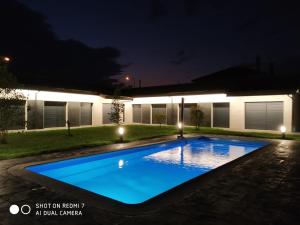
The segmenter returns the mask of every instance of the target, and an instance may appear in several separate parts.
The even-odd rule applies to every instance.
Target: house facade
[[[203,126],[208,127],[224,128],[232,130],[243,131],[278,131],[283,124],[289,132],[300,130],[295,116],[299,113],[298,94],[284,93],[267,93],[237,94],[233,95],[215,91],[207,93],[194,92],[181,90],[180,92],[170,92],[158,94],[130,94],[121,100],[125,105],[124,120],[124,124],[157,124],[161,122],[164,124],[173,125],[178,124],[182,97],[184,100],[184,125],[193,125],[191,117],[191,111],[195,106],[203,112]],[[68,90],[19,90],[26,98],[24,104],[20,105],[21,109],[18,118],[19,122],[11,130],[35,130],[40,129],[63,128],[67,126],[66,121],[69,121],[72,127],[93,126],[107,125],[111,123],[109,119],[112,103],[112,96],[107,96],[92,92]],[[163,120],[158,120],[158,115],[163,115]]]

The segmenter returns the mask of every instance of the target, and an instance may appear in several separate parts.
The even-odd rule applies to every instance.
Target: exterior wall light
[[[123,142],[124,138],[124,135],[125,131],[124,127],[118,127],[118,130],[117,131],[120,138],[120,142]]]
[[[280,128],[281,136],[282,134],[282,139],[285,139],[286,137],[286,127],[285,126],[281,126]]]

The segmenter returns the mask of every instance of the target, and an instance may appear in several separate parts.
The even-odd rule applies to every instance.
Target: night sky
[[[143,85],[157,85],[187,82],[194,78],[243,63],[251,63],[255,61],[256,55],[260,55],[263,61],[272,61],[276,63],[297,61],[300,57],[300,23],[299,4],[294,1],[274,1],[253,0],[249,1],[215,0],[200,1],[194,0],[111,0],[107,1],[93,0],[19,0],[31,8],[40,12],[46,16],[54,31],[60,39],[73,39],[78,40],[92,47],[104,47],[109,46],[119,48],[122,55],[119,62],[128,65],[121,74],[131,74],[142,81]]]

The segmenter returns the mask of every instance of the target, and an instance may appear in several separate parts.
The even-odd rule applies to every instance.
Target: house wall
[[[256,96],[236,97],[232,97],[230,100],[230,128],[234,130],[248,130],[246,129],[245,128],[245,103],[248,102],[263,102],[282,101],[283,103],[283,124],[286,128],[288,133],[292,131],[292,99],[287,95],[266,95],[264,96]]]
[[[156,97],[148,97],[134,98],[131,104],[172,104],[170,103],[178,104],[181,102],[181,98],[184,98],[185,103],[224,103],[228,102],[230,105],[229,128],[233,130],[245,131],[250,129],[245,129],[245,102],[262,102],[283,101],[283,125],[286,126],[287,132],[292,132],[292,108],[293,102],[291,97],[287,95],[271,95],[249,96],[241,96],[235,97],[231,96],[226,96],[226,94],[211,94],[209,95],[200,95],[178,96]],[[211,124],[213,124],[213,110],[211,110]],[[252,131],[259,131],[257,130],[251,130]]]
[[[299,90],[293,97],[293,119],[292,117],[293,122],[293,126],[292,128],[293,132],[300,132],[300,95]]]
[[[71,104],[90,103],[92,103],[92,125],[95,126],[102,125],[102,103],[111,103],[111,99],[106,99],[102,97],[97,95],[81,94],[61,92],[44,91],[32,90],[18,90],[25,96],[26,100],[26,105],[33,104],[36,102],[40,104],[44,105],[44,102],[66,102],[66,120],[68,120],[69,112],[68,113],[69,108],[68,105]],[[25,111],[25,120],[28,121],[28,114],[33,113]],[[29,129],[41,129],[44,127],[42,126],[35,127],[29,127]]]
[[[228,96],[222,93],[220,94],[196,95],[176,96],[154,97],[138,97],[131,100],[124,100],[123,102],[125,107],[124,116],[125,114],[124,124],[133,124],[133,115],[132,104],[141,104],[142,108],[142,121],[148,124],[152,124],[152,104],[167,104],[167,110],[171,106],[176,109],[173,113],[172,118],[167,114],[167,124],[177,124],[179,113],[178,107],[181,102],[181,98],[184,98],[185,103],[195,103],[209,107],[210,105],[211,121],[211,126],[213,126],[213,103],[230,103],[230,108],[229,129],[236,130],[247,130],[245,127],[245,103],[250,102],[262,102],[283,101],[283,123],[286,127],[288,132],[292,132],[292,121],[293,101],[291,97],[287,95],[272,95],[250,96]],[[68,106],[68,102],[85,102],[93,104],[92,111],[92,126],[98,126],[103,124],[103,103],[112,103],[112,99],[105,98],[97,95],[79,94],[30,90],[18,90],[23,93],[27,100],[25,106],[25,107],[29,106],[33,107],[34,103],[36,102],[40,104],[46,101],[66,102]],[[34,112],[25,110],[25,120],[28,121],[28,117]],[[31,129],[42,129],[41,125],[36,127],[32,127]],[[66,116],[68,116],[68,112],[66,110]]]

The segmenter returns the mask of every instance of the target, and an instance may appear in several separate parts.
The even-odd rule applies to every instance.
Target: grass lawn
[[[118,138],[116,131],[116,127],[112,126],[104,126],[100,127],[94,127],[73,129],[71,130],[72,136],[68,136],[66,130],[37,131],[33,132],[14,133],[10,133],[8,137],[8,144],[0,144],[0,159],[6,159],[39,154],[85,147],[97,146],[115,143]],[[176,132],[175,127],[169,126],[161,126],[163,127],[154,126],[130,125],[126,127],[125,141],[131,141],[160,136],[175,134]]]
[[[112,126],[103,126],[101,127],[96,127],[73,129],[72,132],[72,137],[67,136],[66,130],[59,130],[18,133],[10,133],[8,137],[8,144],[0,144],[0,159],[7,159],[52,152],[85,147],[96,146],[115,143],[118,138],[116,134],[116,128]],[[126,128],[125,141],[132,141],[161,136],[176,134],[177,132],[175,126],[162,126],[128,125]],[[255,137],[268,138],[281,138],[280,134],[248,132],[226,131],[226,130],[211,128],[202,128],[198,130],[197,129],[190,127],[185,128],[185,133],[219,134],[224,135],[231,135]],[[300,135],[287,135],[287,139],[300,140]]]

